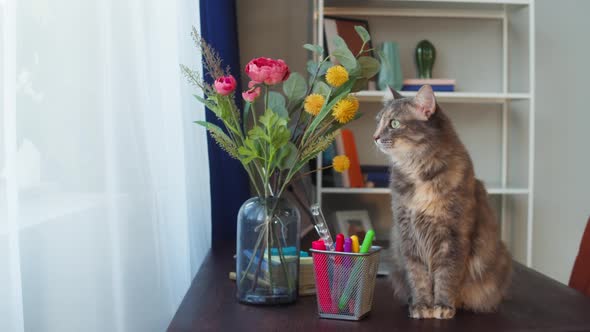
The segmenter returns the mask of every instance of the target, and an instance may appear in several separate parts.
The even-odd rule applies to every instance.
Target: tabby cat
[[[448,118],[437,104],[431,87],[425,84],[414,98],[404,98],[392,89],[394,99],[387,102],[377,117],[378,125],[373,138],[377,147],[391,158],[391,175],[392,207],[394,218],[391,236],[393,263],[391,276],[396,296],[409,303],[409,313],[412,318],[427,318],[448,319],[454,317],[457,307],[479,312],[495,311],[505,294],[510,281],[512,262],[511,256],[499,238],[497,221],[489,205],[486,190],[481,182],[475,178],[471,159]]]

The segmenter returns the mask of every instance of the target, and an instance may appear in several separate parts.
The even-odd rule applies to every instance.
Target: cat
[[[430,86],[424,85],[413,98],[404,98],[392,88],[393,99],[387,102],[377,116],[378,125],[373,137],[377,147],[391,159],[391,177],[392,207],[394,219],[391,234],[391,254],[393,258],[391,276],[396,297],[404,301],[408,301],[410,318],[427,318],[448,319],[454,317],[457,307],[477,312],[489,312],[495,310],[505,295],[511,279],[512,259],[506,247],[499,238],[497,221],[487,199],[487,193],[483,183],[475,178],[472,161],[448,118],[436,102],[434,92]]]

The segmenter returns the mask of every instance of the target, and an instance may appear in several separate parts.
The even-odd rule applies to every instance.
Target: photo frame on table
[[[337,226],[337,232],[342,233],[345,237],[349,237],[353,235],[357,235],[361,240],[364,239],[366,233],[369,229],[373,229],[373,227],[367,210],[351,210],[349,211],[336,211],[335,214]]]
[[[347,18],[332,16],[324,16],[324,42],[326,55],[335,50],[335,46],[333,40],[335,36],[339,36],[343,38],[346,43],[353,54],[357,55],[361,50],[363,43],[360,37],[356,31],[354,26],[362,26],[370,33],[368,20]],[[364,50],[363,55],[374,56],[372,40],[370,40],[363,49]],[[369,81],[367,89],[372,90],[376,89],[376,84],[375,77]]]

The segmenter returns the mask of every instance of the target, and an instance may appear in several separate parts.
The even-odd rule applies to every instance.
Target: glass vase
[[[300,214],[298,208],[285,198],[269,198],[253,197],[246,201],[241,207],[238,214],[238,223],[236,269],[237,297],[240,302],[251,304],[281,304],[292,303],[297,299],[299,280],[300,226]]]
[[[381,47],[381,65],[378,80],[378,85],[380,90],[386,90],[390,87],[398,91],[402,90],[403,82],[403,77],[400,60],[399,49],[398,44],[394,42],[384,42]]]

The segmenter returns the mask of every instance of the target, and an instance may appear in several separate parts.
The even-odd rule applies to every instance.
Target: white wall
[[[562,282],[567,283],[586,221],[590,213],[590,126],[590,110],[588,106],[590,67],[588,66],[590,51],[590,43],[588,37],[590,26],[587,15],[590,10],[590,1],[579,0],[562,1],[536,0],[536,141],[536,164],[535,181],[533,266],[540,271]]]

